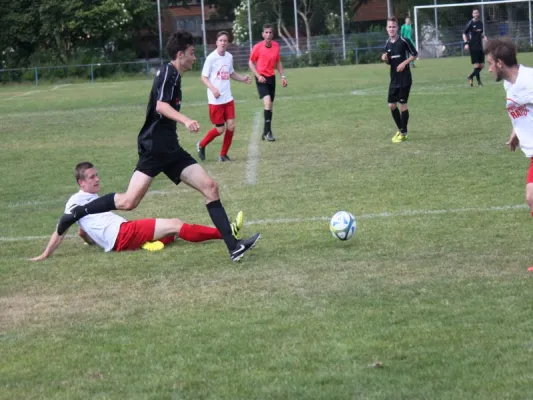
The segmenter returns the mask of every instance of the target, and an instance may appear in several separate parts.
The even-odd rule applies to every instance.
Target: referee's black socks
[[[273,110],[264,110],[264,134],[270,133],[271,129],[272,111]]]

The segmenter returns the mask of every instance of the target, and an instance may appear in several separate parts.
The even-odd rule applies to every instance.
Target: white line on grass
[[[258,144],[260,129],[261,116],[261,112],[259,110],[255,115],[253,126],[249,142],[247,159],[246,168],[246,183],[250,185],[256,184],[257,180],[257,167],[259,159],[259,148]]]
[[[55,91],[55,90],[70,86],[72,84],[59,84],[61,85],[57,85],[52,88],[51,91]]]
[[[5,101],[10,100],[16,98],[30,95],[41,91],[39,90],[33,90],[35,91],[24,92],[26,93],[18,94],[4,99],[0,99]]]
[[[428,216],[448,214],[473,213],[494,212],[503,211],[523,210],[529,208],[524,204],[517,205],[497,206],[482,208],[463,208],[447,209],[425,210],[410,210],[395,212],[391,212],[373,213],[356,215],[356,219],[367,219],[390,218],[401,217]],[[321,221],[327,221],[332,217],[324,216],[319,217],[297,218],[262,219],[244,222],[244,225],[255,225],[278,224],[301,223]],[[33,236],[11,237],[0,237],[0,242],[11,242],[48,239],[50,235],[46,236]]]
[[[395,212],[389,212],[366,214],[355,215],[356,219],[366,219],[389,218],[399,217],[422,216],[428,216],[446,214],[469,213],[490,212],[512,210],[520,210],[528,208],[523,204],[518,205],[498,206],[483,208],[464,208],[448,209],[426,210],[410,210]],[[327,221],[332,217],[323,216],[322,217],[296,218],[266,219],[245,222],[244,225],[256,225],[275,224],[298,223],[321,221]]]

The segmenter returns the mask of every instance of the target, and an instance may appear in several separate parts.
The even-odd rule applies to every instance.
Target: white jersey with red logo
[[[504,82],[504,87],[506,91],[506,103],[507,111],[512,122],[514,130],[518,137],[521,149],[527,157],[533,157],[533,68],[525,67],[520,64],[518,75],[515,83],[513,84],[507,81]]]
[[[107,252],[112,250],[115,244],[121,224],[127,221],[127,220],[112,212],[105,212],[97,214],[90,214],[80,219],[77,223],[90,237],[93,241]],[[66,204],[65,213],[69,213],[71,208],[77,205],[82,206],[98,198],[97,194],[88,193],[81,190],[70,197]]]
[[[230,75],[234,72],[233,63],[233,57],[227,50],[224,55],[220,55],[215,49],[206,59],[202,71],[202,75],[208,78],[212,85],[218,89],[220,93],[219,97],[215,98],[211,90],[207,88],[208,103],[215,105],[224,104],[229,102],[233,99],[230,86]]]

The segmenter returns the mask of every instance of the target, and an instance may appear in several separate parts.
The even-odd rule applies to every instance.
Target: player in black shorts
[[[191,119],[180,112],[182,96],[181,85],[181,78],[184,72],[191,70],[195,59],[193,37],[188,31],[179,30],[170,37],[166,49],[171,61],[161,68],[156,75],[150,95],[144,124],[138,136],[138,149],[139,159],[126,193],[109,193],[85,205],[72,208],[70,214],[64,214],[58,223],[57,231],[60,236],[74,223],[88,214],[95,214],[115,210],[132,210],[136,208],[148,190],[152,181],[158,174],[163,173],[176,184],[183,182],[202,193],[210,216],[215,226],[221,234],[229,251],[231,260],[237,261],[259,241],[260,233],[242,241],[235,238],[237,232],[233,232],[226,213],[219,198],[218,185],[196,161],[193,157],[180,146],[177,135],[177,122],[185,125],[190,132],[198,132],[200,127],[197,121]]]
[[[485,58],[483,47],[483,40],[486,40],[483,27],[483,22],[479,18],[480,14],[478,9],[473,9],[472,16],[473,17],[467,24],[463,34],[463,40],[465,44],[465,50],[470,51],[471,62],[474,66],[474,70],[467,78],[470,86],[473,87],[473,77],[476,77],[479,86],[483,85],[480,78],[480,71],[484,68]]]
[[[392,143],[399,143],[407,140],[409,113],[407,104],[412,83],[412,77],[410,67],[410,63],[415,60],[418,55],[417,51],[410,40],[402,37],[398,33],[398,20],[394,17],[389,17],[387,21],[387,30],[389,37],[385,46],[385,52],[382,56],[382,60],[390,65],[390,81],[388,97],[388,103],[394,120],[397,126],[398,130],[392,139]],[[399,111],[397,105],[399,103],[400,110]]]

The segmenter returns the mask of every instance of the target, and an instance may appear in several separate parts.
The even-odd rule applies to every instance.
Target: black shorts
[[[275,76],[270,76],[272,77],[265,77],[266,81],[265,83],[259,83],[256,77],[256,84],[259,95],[260,100],[261,99],[266,96],[270,96],[272,102],[273,101],[274,101],[275,96],[276,82]]]
[[[143,173],[153,178],[162,172],[172,181],[177,185],[181,182],[180,176],[184,169],[191,165],[197,164],[197,162],[190,154],[180,147],[178,150],[171,153],[140,153],[138,162],[135,170]]]
[[[389,87],[388,99],[388,103],[391,104],[399,103],[401,104],[405,104],[408,102],[411,86],[407,86],[403,87]]]
[[[481,49],[471,49],[470,51],[471,63],[474,64],[484,64],[485,62],[485,55],[483,50]]]

